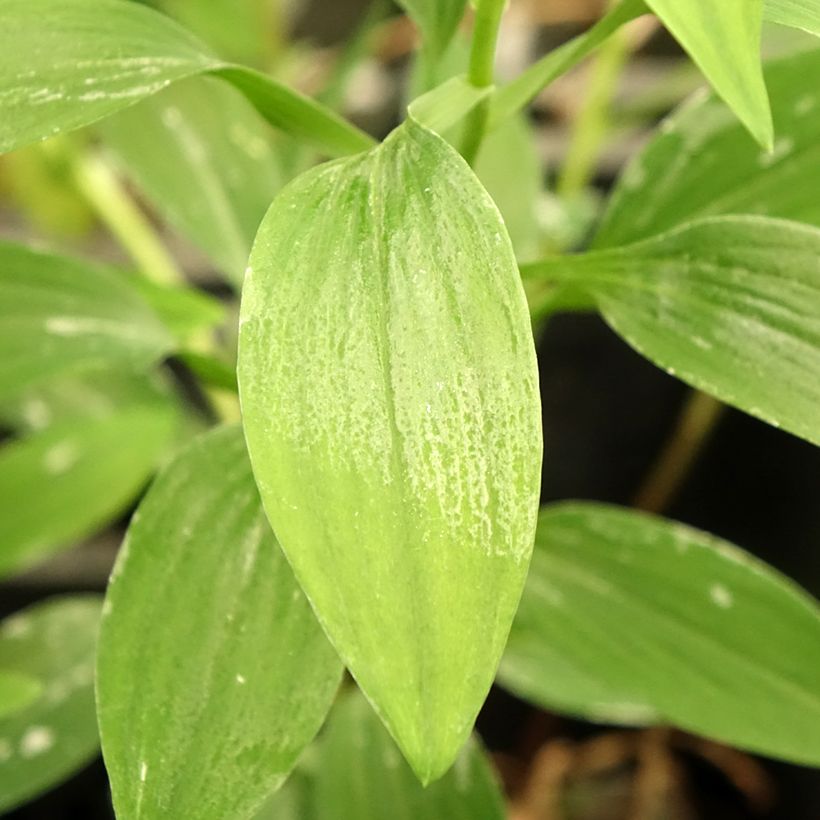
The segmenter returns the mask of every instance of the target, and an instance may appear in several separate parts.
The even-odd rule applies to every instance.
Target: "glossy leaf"
[[[123,277],[109,270],[65,257],[36,252],[15,244],[0,242],[0,398],[16,394],[28,387],[65,373],[91,370],[107,366],[142,370],[169,352],[174,345],[173,338],[134,287]]]
[[[332,820],[351,818],[358,820],[382,820],[387,817],[403,820],[503,820],[506,816],[503,799],[490,764],[477,740],[471,738],[450,772],[441,780],[425,789],[420,785],[376,715],[360,692],[350,691],[339,699],[332,712],[326,728],[302,769],[295,793],[279,795],[267,810],[269,819]]]
[[[466,0],[397,0],[399,4],[417,24],[422,33],[425,45],[429,48],[434,55],[441,55],[451,40],[464,14],[466,4]]]
[[[516,692],[545,706],[619,722],[667,722],[742,748],[815,766],[820,762],[820,609],[809,595],[761,561],[720,539],[670,521],[606,505],[573,503],[548,507],[541,513],[530,575],[500,673],[502,682]]]
[[[281,185],[281,173],[267,126],[246,100],[227,84],[211,79],[197,78],[181,82],[105,121],[101,126],[104,139],[142,191],[167,220],[207,253],[214,262],[240,285],[254,237],[265,211]]]
[[[3,445],[0,449],[0,576],[24,568],[58,550],[75,545],[78,540],[92,534],[122,511],[124,506],[133,499],[156,467],[176,430],[178,411],[165,395],[145,388],[142,395],[102,413],[71,414],[43,430]]]
[[[91,760],[97,752],[98,740],[94,709],[93,679],[95,642],[100,610],[100,599],[96,596],[67,596],[38,603],[0,622],[0,667],[14,669],[38,679],[44,685],[41,695],[23,710],[0,719],[0,811],[4,812],[59,784]]]
[[[760,150],[716,96],[698,94],[662,124],[656,135],[629,165],[618,183],[594,243],[598,247],[621,245],[642,239],[694,218],[725,213],[757,213],[820,225],[820,198],[815,194],[820,187],[820,94],[817,87],[820,74],[820,48],[768,64],[765,75],[770,93],[777,140],[772,154]]]
[[[717,217],[691,223],[643,242],[621,248],[537,263],[523,268],[524,275],[536,275],[555,282],[573,284],[591,292],[608,323],[640,353],[684,381],[771,424],[820,445],[820,239],[820,230],[797,223],[759,217]]]
[[[281,783],[325,718],[339,683],[342,665],[324,636],[265,520],[239,427],[215,429],[191,444],[157,479],[135,515],[108,588],[98,656],[97,688],[100,729],[118,817],[130,820],[177,817],[213,820],[248,818]]]
[[[717,3],[712,0],[644,0],[657,15],[689,54],[721,97],[737,115],[755,138],[765,148],[771,148],[773,140],[773,128],[768,98],[760,63],[763,0],[721,0]]]
[[[257,238],[243,292],[238,373],[245,429],[254,470],[267,514],[298,577],[333,642],[423,781],[437,778],[452,764],[489,689],[522,586],[533,535],[540,477],[541,441],[537,374],[529,318],[510,243],[497,210],[461,157],[443,140],[409,120],[370,154],[317,168],[290,184],[273,203]]]
[[[366,149],[373,140],[326,108],[260,73],[219,60],[199,40],[165,16],[137,3],[120,0],[39,0],[35,5],[26,0],[0,0],[0,118],[0,153],[64,131],[70,131],[95,122],[156,93],[177,80],[211,72],[236,85],[271,124],[314,142],[332,153],[349,153]]]
[[[20,711],[37,699],[42,692],[42,685],[37,678],[5,669],[0,669],[0,719]]]
[[[801,29],[815,35],[820,36],[820,4],[815,0],[764,0],[764,16],[769,21]]]

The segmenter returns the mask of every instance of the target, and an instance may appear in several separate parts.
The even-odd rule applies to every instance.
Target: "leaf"
[[[60,549],[75,545],[78,540],[93,533],[122,511],[142,487],[158,463],[177,427],[177,411],[165,395],[143,386],[143,396],[123,403],[107,412],[69,415],[43,430],[0,446],[0,576],[25,568]]]
[[[160,474],[133,519],[109,585],[98,652],[98,710],[104,756],[110,777],[117,817],[133,820],[174,817],[213,820],[248,818],[281,783],[323,721],[339,684],[341,665],[315,619],[265,520],[239,428],[220,428],[199,438]]]
[[[121,0],[38,0],[35,6],[27,0],[0,0],[0,89],[0,154],[61,132],[86,126],[155,94],[176,81],[200,74],[215,74],[237,86],[272,125],[314,142],[332,154],[358,152],[372,146],[372,139],[327,108],[260,73],[217,59],[201,42],[170,19],[138,3]]]
[[[212,79],[195,78],[177,84],[105,121],[101,127],[104,140],[139,187],[167,220],[207,253],[220,269],[228,273],[235,283],[240,284],[255,234],[271,200],[281,186],[282,176],[267,126],[247,101],[236,91],[225,84]]]
[[[502,796],[491,766],[477,740],[471,738],[450,772],[441,780],[425,789],[416,780],[410,768],[404,763],[396,746],[361,693],[353,690],[339,699],[332,712],[326,730],[319,739],[299,784],[301,795],[287,794],[278,795],[262,817],[279,820],[290,817],[306,820],[337,820],[342,817],[360,820],[382,820],[387,817],[403,820],[503,820],[506,814]]]
[[[316,168],[283,189],[260,228],[243,290],[238,372],[245,433],[265,509],[298,578],[335,646],[423,781],[436,779],[451,765],[489,688],[522,587],[533,536],[540,475],[541,439],[537,372],[528,314],[509,239],[497,210],[462,158],[443,140],[409,120],[370,154]]]
[[[0,719],[21,711],[37,699],[42,692],[42,685],[37,678],[0,668]]]
[[[88,763],[98,751],[98,740],[94,709],[93,677],[95,641],[100,609],[100,598],[90,595],[56,597],[34,605],[4,620],[0,625],[0,666],[17,670],[40,680],[44,687],[42,694],[25,709],[0,720],[0,811],[5,812],[57,785]]]
[[[820,95],[817,91],[817,78],[820,74],[820,48],[767,64],[765,76],[770,93],[777,140],[772,154],[760,151],[715,95],[696,95],[663,123],[651,142],[629,165],[619,181],[594,243],[598,247],[622,245],[657,234],[690,219],[724,213],[758,213],[820,225],[820,202],[815,194],[820,186]]]
[[[768,97],[760,63],[763,0],[721,0],[718,4],[712,0],[646,0],[647,4],[675,37],[702,71],[718,94],[730,107],[758,142],[765,148],[771,150],[773,141],[773,129]]]
[[[434,56],[441,56],[453,37],[464,14],[466,4],[466,0],[398,0],[398,4],[402,7],[418,26],[422,33],[425,45],[430,49]]]
[[[659,236],[627,247],[550,260],[523,267],[523,276],[535,275],[558,282],[577,285],[591,292],[608,323],[641,354],[687,383],[773,425],[820,445],[820,265],[820,230],[797,223],[751,216],[747,217],[715,217],[687,224]]]
[[[465,76],[456,76],[449,79],[437,87],[414,100],[408,107],[409,115],[421,125],[440,134],[457,123],[479,103],[493,92],[493,86],[478,88],[472,85]]]
[[[135,289],[121,276],[109,270],[65,257],[36,252],[15,244],[0,242],[0,398],[18,394],[26,388],[68,372],[81,372],[108,366],[134,370],[143,369],[170,352],[174,344],[172,337]]]
[[[542,510],[529,579],[500,672],[501,681],[515,692],[548,707],[629,723],[655,719],[743,748],[805,764],[820,764],[820,607],[807,593],[753,556],[713,536],[673,522],[632,511],[588,502],[554,505]]]
[[[764,0],[764,17],[769,21],[800,29],[820,37],[820,4],[815,0]]]

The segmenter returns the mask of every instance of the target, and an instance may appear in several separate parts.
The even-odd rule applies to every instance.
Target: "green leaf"
[[[492,93],[493,86],[478,88],[472,85],[465,76],[455,76],[414,100],[408,107],[409,115],[423,126],[440,134],[458,122],[478,104]]]
[[[382,820],[387,817],[403,820],[503,820],[506,816],[504,803],[492,768],[477,739],[471,738],[450,772],[441,780],[425,789],[421,787],[365,698],[358,691],[351,691],[339,699],[332,712],[327,726],[309,760],[298,786],[299,794],[285,793],[275,799],[262,817],[279,820],[291,817],[300,820],[337,820],[342,817],[360,820]]]
[[[43,688],[38,679],[31,676],[0,668],[0,719],[1,719],[20,711],[28,706],[40,696]]]
[[[653,10],[692,58],[720,96],[736,114],[754,137],[764,148],[771,149],[773,141],[773,129],[768,97],[761,69],[760,58],[763,0],[646,0],[647,5]]]
[[[815,0],[764,0],[764,17],[769,21],[800,29],[820,37],[820,4]]]
[[[333,642],[423,782],[437,778],[452,764],[488,691],[522,587],[533,536],[540,478],[541,438],[537,370],[527,309],[510,242],[496,207],[457,152],[442,139],[409,120],[370,154],[316,168],[290,184],[273,203],[257,238],[243,291],[238,371],[244,422],[251,458],[267,514],[298,577]]]
[[[121,0],[38,0],[35,6],[27,0],[0,0],[0,89],[0,154],[55,134],[88,125],[151,96],[177,80],[212,72],[237,86],[269,122],[297,136],[309,139],[331,153],[351,153],[369,148],[372,139],[327,108],[260,73],[217,59],[201,42],[170,19],[138,3]]]
[[[0,242],[0,398],[18,394],[26,388],[67,372],[86,371],[108,366],[135,369],[144,369],[173,349],[173,338],[133,286],[115,272],[69,258],[36,252],[15,244]]]
[[[820,607],[807,593],[753,556],[708,534],[663,519],[599,504],[570,503],[548,507],[541,513],[530,575],[500,671],[500,680],[513,691],[544,706],[616,722],[665,722],[750,750],[806,764],[820,765]]]
[[[687,224],[654,238],[622,248],[550,260],[521,268],[523,275],[537,275],[556,282],[576,285],[592,293],[607,322],[639,352],[679,379],[767,422],[820,445],[820,238],[819,229],[792,222],[750,216],[711,218]]]
[[[62,548],[73,546],[80,539],[93,533],[119,513],[143,486],[165,451],[177,427],[177,411],[165,395],[144,386],[142,396],[122,403],[107,412],[69,415],[43,430],[0,447],[0,576],[22,569]]]
[[[0,811],[4,812],[59,784],[90,761],[98,751],[98,740],[94,709],[93,679],[95,642],[100,610],[100,598],[84,595],[56,598],[37,604],[4,620],[0,625],[0,666],[17,670],[42,682],[44,688],[41,696],[24,709],[0,720]]]
[[[624,24],[646,13],[647,9],[644,0],[622,0],[587,31],[555,49],[527,69],[515,79],[497,91],[493,97],[488,126],[493,129],[527,106],[543,88],[568,71],[596,49]]]
[[[134,516],[108,588],[100,637],[97,678],[99,724],[118,817],[133,820],[192,816],[208,820],[249,817],[282,782],[323,721],[339,684],[342,667],[316,620],[272,534],[261,507],[239,427],[220,428],[199,438],[161,473]]]
[[[654,235],[692,218],[727,213],[758,213],[820,225],[820,199],[815,195],[820,186],[820,95],[817,90],[817,79],[820,75],[820,50],[812,50],[768,64],[764,75],[770,92],[777,139],[773,153],[762,152],[716,96],[698,94],[665,121],[645,149],[632,161],[620,179],[595,240],[595,247],[622,245]]]
[[[429,48],[434,56],[440,56],[451,41],[464,14],[466,4],[466,0],[397,0],[398,4],[402,7],[418,26],[422,33],[425,46]]]
[[[105,121],[101,127],[104,139],[141,190],[168,221],[202,249],[236,283],[240,284],[255,234],[271,200],[281,186],[282,174],[270,137],[270,130],[249,103],[235,90],[224,83],[208,78],[196,78],[179,83]]]

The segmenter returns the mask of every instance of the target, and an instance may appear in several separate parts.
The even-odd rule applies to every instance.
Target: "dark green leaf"
[[[42,692],[42,685],[37,678],[5,669],[0,669],[0,719],[20,711],[37,699]]]
[[[820,445],[820,230],[797,223],[751,216],[747,217],[715,217],[687,224],[660,236],[622,248],[549,260],[522,268],[523,275],[537,275],[553,282],[575,284],[591,292],[608,323],[638,351],[674,376],[765,421]]]
[[[820,4],[815,0],[764,0],[764,15],[769,21],[801,29],[820,37]]]
[[[809,764],[820,765],[820,610],[813,599],[783,576],[738,548],[702,532],[663,519],[603,505],[573,503],[548,507],[541,513],[530,575],[500,671],[501,681],[513,691],[544,706],[620,723],[665,722],[750,750]]]
[[[98,740],[94,709],[94,652],[101,600],[96,596],[73,596],[54,599],[33,606],[4,620],[0,625],[0,667],[14,669],[37,679],[43,683],[43,693],[26,708],[0,720],[0,812],[4,812],[57,785],[91,760],[97,752]]]
[[[777,140],[773,153],[762,152],[716,96],[697,95],[663,123],[653,140],[630,164],[620,180],[595,241],[597,247],[621,245],[645,238],[696,217],[728,213],[757,213],[820,225],[820,93],[817,86],[820,75],[820,49],[792,56],[767,65],[765,76],[770,93]]]
[[[497,210],[465,162],[449,144],[410,120],[371,153],[317,168],[290,184],[274,202],[259,232],[245,281],[240,324],[239,385],[249,450],[266,511],[301,583],[335,645],[423,781],[439,777],[453,762],[489,689],[522,586],[533,535],[540,477],[541,441],[537,372],[528,314],[510,242]]]
[[[338,686],[342,667],[298,587],[265,519],[239,427],[217,429],[198,439],[160,475],[135,514],[108,588],[98,656],[98,707],[103,749],[118,817],[129,820],[176,817],[215,820],[247,818],[278,787],[322,723]]]
[[[466,0],[397,0],[415,22],[421,31],[426,45],[431,51],[433,55],[441,55],[451,40],[464,14]]]

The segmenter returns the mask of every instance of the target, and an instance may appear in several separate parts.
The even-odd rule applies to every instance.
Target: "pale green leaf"
[[[478,104],[492,93],[493,86],[478,88],[470,83],[464,75],[451,78],[436,88],[415,99],[408,107],[409,115],[423,126],[440,134],[458,122]]]
[[[494,205],[458,152],[437,136],[409,120],[370,154],[316,168],[289,185],[273,203],[257,238],[243,291],[238,371],[245,429],[254,470],[269,519],[331,639],[423,781],[436,779],[452,764],[488,691],[522,587],[533,536],[540,478],[541,438],[537,372],[528,314],[508,235]]]
[[[764,0],[764,17],[769,21],[801,29],[809,33],[820,36],[820,3],[816,0]]]
[[[327,108],[260,73],[219,60],[201,42],[170,19],[138,3],[121,0],[36,0],[0,0],[0,153],[59,133],[88,125],[151,96],[179,79],[212,72],[237,86],[270,123],[311,141],[332,153],[350,153],[366,149],[373,140]]]
[[[773,140],[773,127],[767,92],[762,73],[760,56],[763,0],[646,0],[647,5],[653,10],[693,59],[717,92],[764,148],[771,148]]]
[[[267,807],[267,818],[279,820],[290,817],[300,820],[337,820],[342,817],[361,820],[446,820],[504,820],[506,813],[500,790],[490,764],[477,739],[471,738],[460,754],[453,768],[444,778],[425,789],[420,785],[371,707],[359,691],[350,691],[340,698],[332,711],[326,728],[302,769],[295,793],[285,792]]]
[[[621,248],[550,260],[523,267],[523,274],[578,286],[591,292],[608,323],[639,352],[680,379],[773,425],[820,445],[820,230],[797,223],[761,217],[713,217],[685,225],[654,238]]]
[[[236,283],[241,283],[254,235],[271,200],[281,186],[282,174],[271,140],[270,130],[249,103],[232,87],[210,78],[195,78],[177,84],[105,121],[101,126],[103,137],[133,180],[163,216],[203,250]]]
[[[116,405],[106,412],[68,415],[45,429],[5,444],[0,449],[0,576],[24,568],[62,548],[73,546],[80,539],[92,534],[122,511],[124,506],[133,499],[156,467],[177,428],[177,410],[164,394],[143,387],[142,395]],[[47,405],[40,403],[38,412],[49,412]]]
[[[569,503],[542,510],[529,578],[500,671],[500,680],[513,691],[550,708],[623,723],[665,722],[750,750],[806,764],[820,765],[820,608],[808,594],[762,562],[726,542],[680,524],[628,510],[596,504]]]
[[[5,669],[0,669],[0,719],[20,711],[37,699],[42,692],[42,685],[38,679],[34,677]]]
[[[716,96],[698,94],[662,124],[656,135],[623,172],[595,240],[595,247],[622,245],[654,235],[693,218],[728,213],[757,213],[820,225],[820,89],[820,50],[813,50],[770,63],[764,72],[770,93],[777,140],[772,154],[761,150]]]
[[[91,760],[98,751],[98,738],[94,710],[94,652],[101,600],[96,596],[65,596],[34,605],[0,622],[0,667],[13,669],[36,678],[43,684],[43,693],[26,708],[0,720],[0,812],[4,812],[59,784]]]
[[[143,370],[170,351],[174,343],[172,337],[132,284],[116,272],[65,257],[36,252],[15,244],[0,242],[0,398],[19,393],[26,388],[67,372],[86,371],[108,366]]]
[[[97,679],[99,723],[117,816],[125,820],[147,820],[172,817],[216,820],[249,818],[284,779],[325,718],[339,683],[342,666],[312,613],[265,519],[239,427],[219,428],[198,439],[161,473],[133,518],[108,589],[100,638]]]
[[[397,0],[398,4],[402,7],[418,26],[422,33],[425,45],[429,48],[433,55],[441,55],[451,40],[464,14],[466,0]]]

